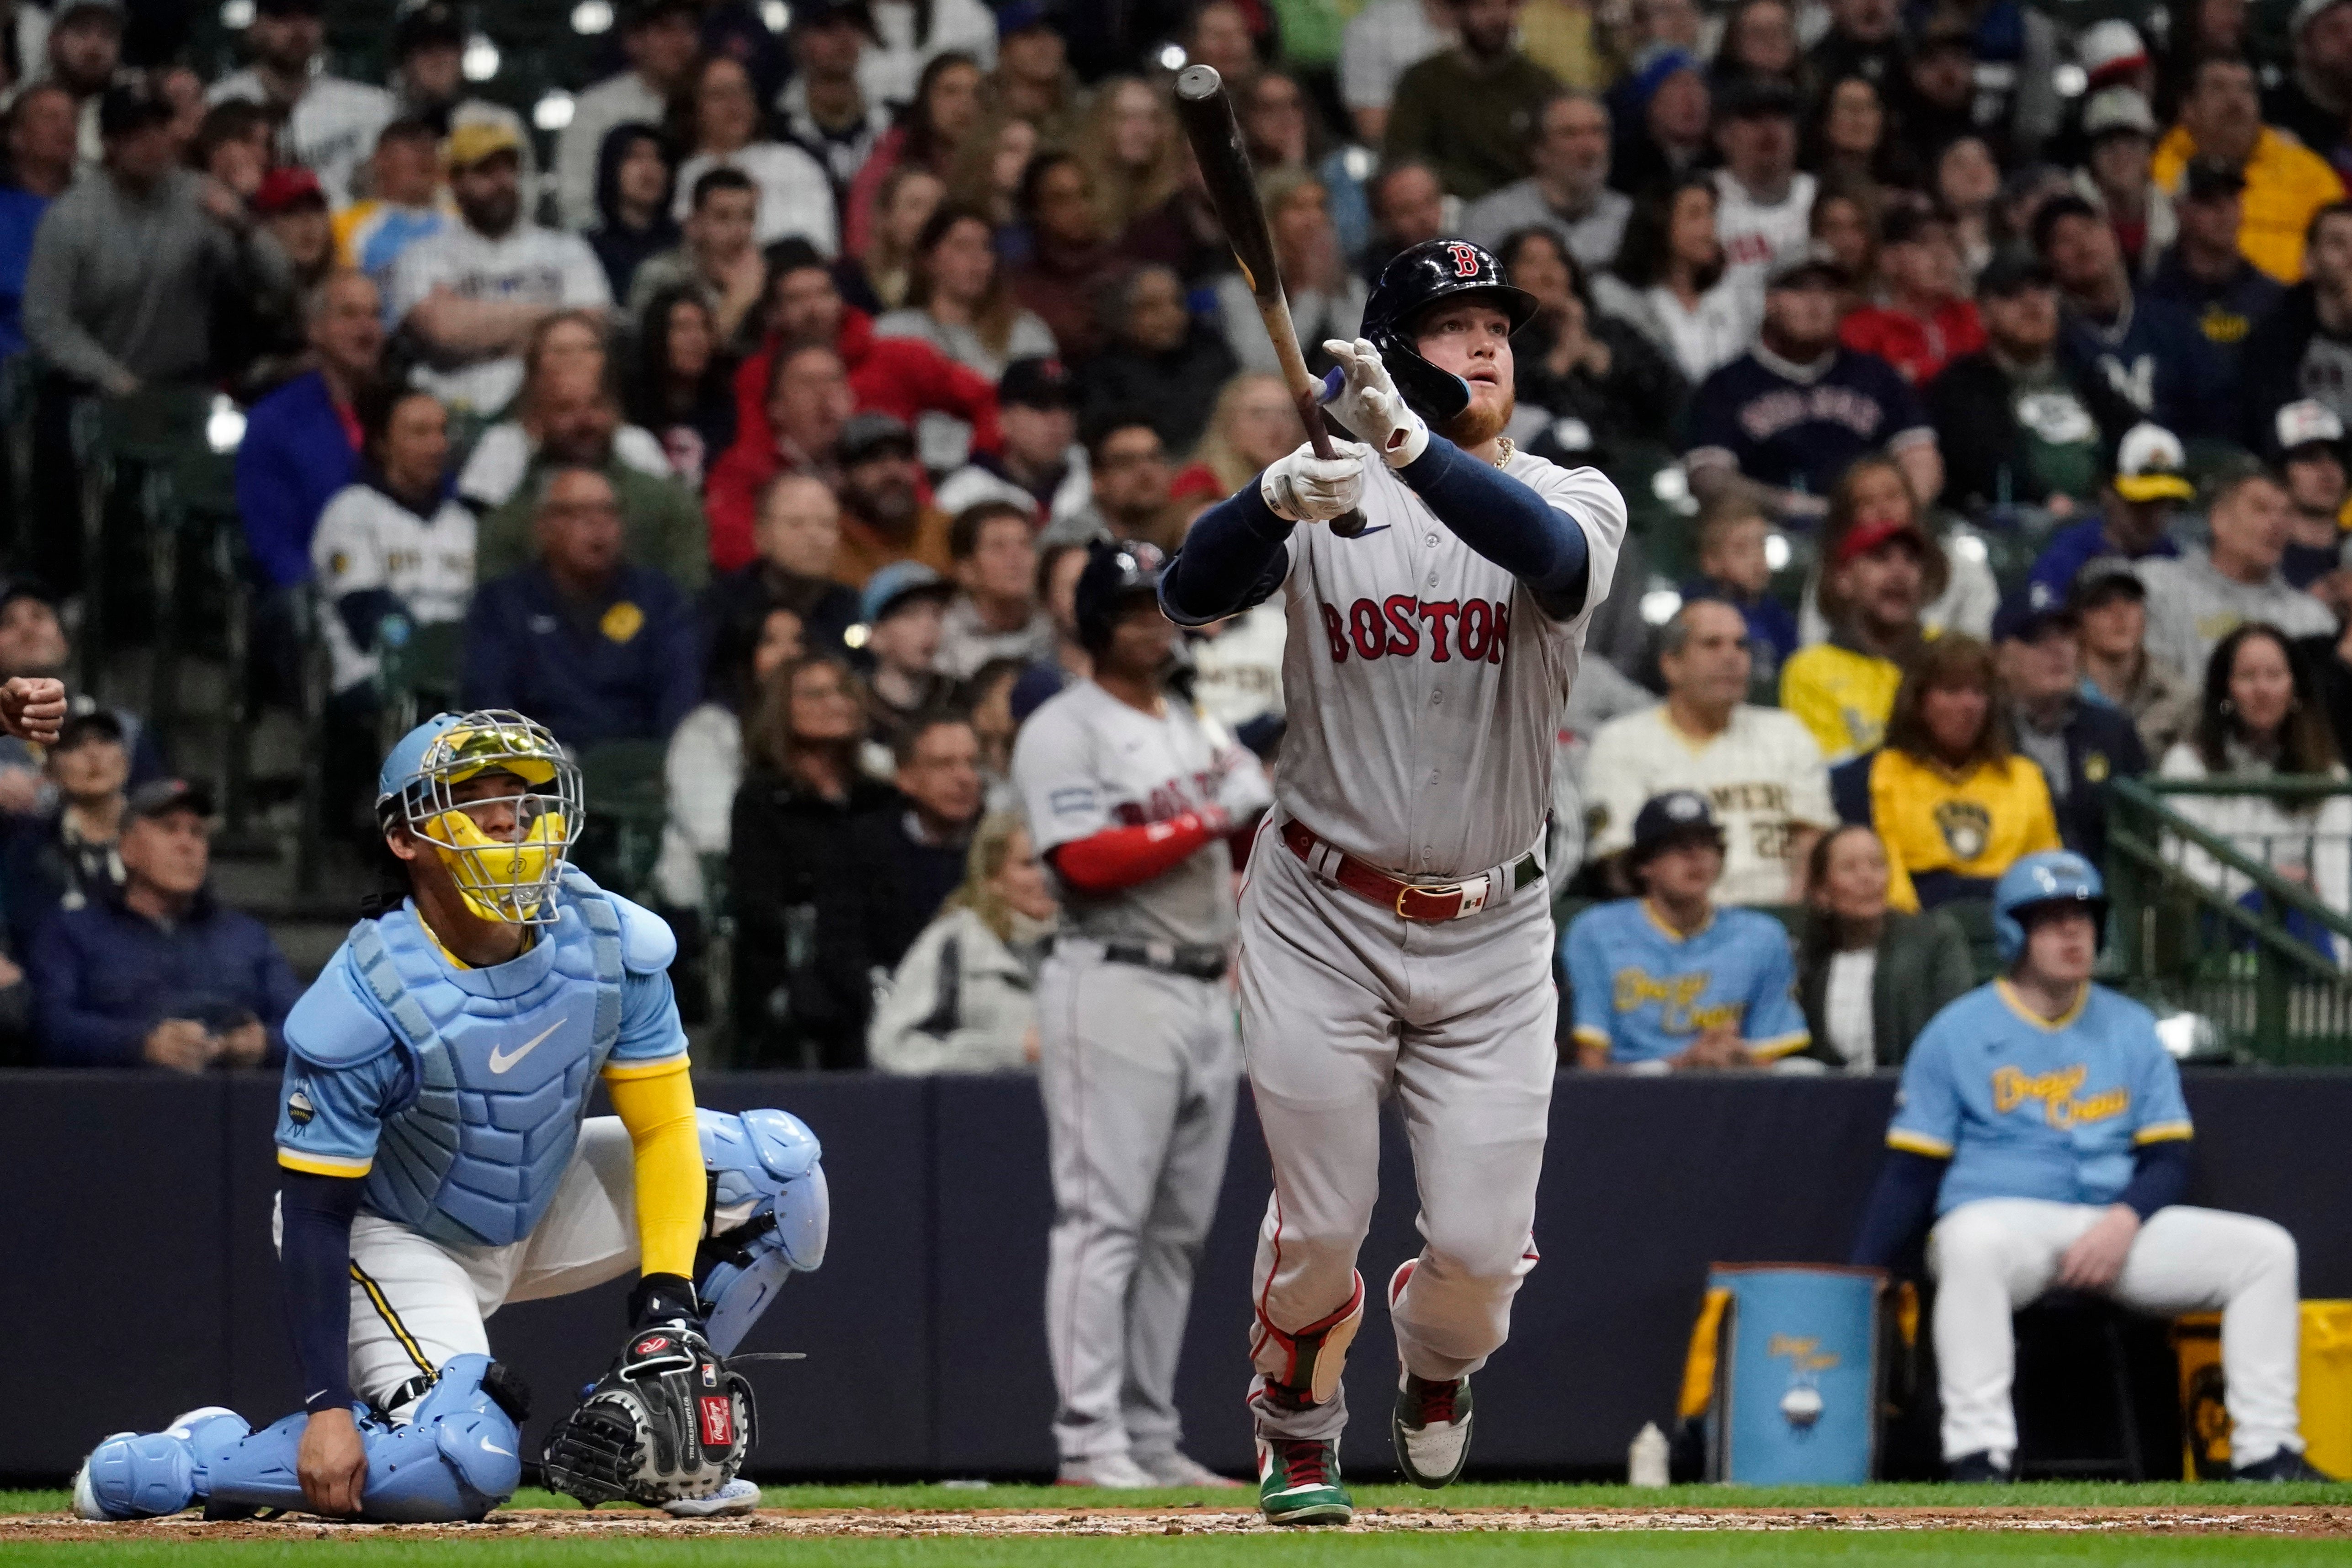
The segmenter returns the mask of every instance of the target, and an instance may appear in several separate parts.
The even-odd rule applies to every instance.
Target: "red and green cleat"
[[[1353,1500],[1342,1481],[1334,1442],[1261,1437],[1258,1445],[1261,1512],[1269,1523],[1284,1525],[1318,1524],[1347,1524],[1352,1521]]]

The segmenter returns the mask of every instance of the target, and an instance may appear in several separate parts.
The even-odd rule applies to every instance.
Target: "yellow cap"
[[[520,153],[520,139],[513,126],[499,120],[469,120],[453,127],[446,143],[445,162],[450,169],[468,168],[501,152]]]

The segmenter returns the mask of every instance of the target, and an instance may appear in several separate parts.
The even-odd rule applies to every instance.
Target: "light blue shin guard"
[[[829,1228],[829,1201],[818,1140],[798,1118],[778,1110],[757,1109],[736,1115],[704,1110],[697,1112],[706,1167],[712,1181],[717,1235],[702,1246],[698,1291],[708,1313],[708,1341],[721,1358],[734,1352],[792,1272],[814,1270],[823,1262]]]

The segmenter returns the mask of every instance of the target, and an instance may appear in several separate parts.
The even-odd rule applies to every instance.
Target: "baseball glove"
[[[755,1425],[754,1399],[749,1383],[718,1358],[698,1329],[681,1321],[641,1327],[604,1377],[588,1391],[579,1407],[553,1428],[542,1454],[546,1484],[592,1507],[623,1499],[655,1507],[674,1500],[710,1496],[734,1479],[748,1456]]]

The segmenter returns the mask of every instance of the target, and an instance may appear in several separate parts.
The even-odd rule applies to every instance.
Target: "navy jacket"
[[[2068,773],[2063,798],[2053,781],[2052,802],[2063,846],[2103,867],[2109,786],[2114,778],[2137,778],[2149,771],[2150,764],[2136,725],[2125,712],[2105,704],[2076,699],[2063,729]]]
[[[327,501],[358,476],[358,457],[332,402],[322,374],[315,371],[296,378],[254,405],[235,463],[236,493],[248,549],[268,582],[281,589],[303,582],[310,576],[310,543]]]
[[[282,1061],[285,1051],[282,1025],[303,988],[259,920],[219,904],[208,892],[200,893],[188,916],[169,928],[131,912],[115,897],[95,899],[84,908],[60,912],[43,925],[26,967],[36,986],[36,1020],[43,1063],[59,1066],[138,1066],[144,1039],[160,1021],[176,1017],[224,1028],[247,1013],[266,1025],[271,1061]]]
[[[2142,292],[2135,296],[2118,329],[2101,328],[2070,307],[2062,311],[2059,354],[2077,374],[2097,374],[2146,416],[2185,440],[2229,434],[2235,417],[2230,402],[2230,380],[2195,317],[2178,304]]]
[[[576,749],[619,739],[664,740],[699,699],[700,638],[692,605],[667,576],[651,569],[623,564],[601,591],[583,601],[567,601],[542,566],[535,564],[482,584],[474,594],[466,625],[461,687],[465,708],[510,708],[545,724],[562,743]]]

